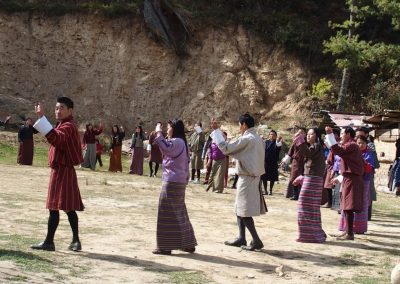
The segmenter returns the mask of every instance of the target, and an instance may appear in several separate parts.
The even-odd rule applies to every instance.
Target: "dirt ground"
[[[249,252],[222,244],[226,240],[233,239],[237,234],[236,219],[233,210],[234,190],[228,188],[225,194],[206,193],[204,186],[191,184],[187,186],[186,203],[199,245],[195,254],[174,251],[172,256],[159,256],[151,253],[156,244],[155,236],[158,199],[161,183],[160,179],[86,170],[77,170],[79,183],[86,210],[79,214],[81,239],[83,248],[82,252],[74,253],[66,250],[72,236],[66,214],[60,214],[60,224],[55,237],[56,252],[31,251],[29,244],[40,241],[45,237],[48,213],[44,208],[50,169],[41,167],[11,166],[0,164],[0,282],[24,281],[31,283],[53,282],[62,283],[298,283],[380,283],[376,282],[357,282],[364,277],[389,280],[390,271],[396,262],[400,262],[400,220],[383,209],[377,210],[369,227],[369,234],[357,236],[355,241],[338,241],[329,236],[325,244],[305,244],[296,242],[297,230],[297,217],[296,202],[283,198],[284,180],[278,184],[274,196],[267,196],[268,214],[255,218],[256,226],[265,246],[261,252]],[[329,209],[322,209],[323,229],[329,234],[336,233],[339,214]],[[49,264],[47,270],[28,267],[17,260],[1,258],[6,253]],[[379,202],[400,201],[392,196],[381,194]]]

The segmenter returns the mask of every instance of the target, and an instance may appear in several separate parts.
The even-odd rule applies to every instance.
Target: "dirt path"
[[[275,195],[266,199],[270,212],[263,216],[255,218],[256,225],[265,246],[263,252],[248,252],[225,246],[224,241],[235,237],[237,233],[236,220],[233,212],[234,192],[229,188],[225,194],[206,193],[202,185],[188,185],[186,203],[199,245],[194,255],[176,252],[171,256],[158,256],[150,253],[155,246],[155,231],[160,179],[134,176],[78,170],[78,178],[86,210],[79,214],[81,239],[84,250],[80,253],[73,253],[66,250],[71,236],[69,225],[65,214],[61,214],[60,225],[55,237],[56,253],[31,251],[28,247],[30,243],[42,240],[46,233],[47,212],[44,208],[50,169],[38,167],[8,166],[0,165],[0,281],[23,281],[34,283],[49,281],[72,283],[211,283],[357,283],[357,279],[367,276],[375,280],[386,276],[395,262],[400,262],[400,220],[384,210],[377,211],[366,235],[357,236],[355,241],[341,242],[329,237],[325,244],[302,244],[295,241],[297,234],[297,218],[296,203],[283,198],[284,181],[278,185]],[[339,214],[329,209],[322,209],[323,228],[329,234],[336,233]],[[379,202],[400,202],[391,196],[383,195]],[[44,267],[37,267],[40,262]]]

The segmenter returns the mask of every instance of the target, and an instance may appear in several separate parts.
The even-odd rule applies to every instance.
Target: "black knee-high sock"
[[[262,182],[264,189],[265,193],[267,193],[267,182],[268,184],[267,180],[263,179],[262,178]]]
[[[159,163],[155,163],[155,170],[154,175],[156,175],[158,171],[159,167]]]
[[[236,174],[235,173],[234,180],[232,187],[236,188],[237,180],[238,182],[238,175]]]
[[[333,201],[333,192],[331,188],[329,189],[327,189],[328,195],[328,205],[332,205]]]
[[[351,235],[355,234],[353,232],[353,221],[354,215],[353,211],[347,210],[345,211],[346,223],[346,228],[347,234],[351,236]]]
[[[270,181],[270,191],[272,194],[272,190],[275,182],[274,181]]]
[[[242,219],[242,217],[237,216],[237,222],[239,230],[239,239],[244,240],[242,241],[246,241],[245,230],[245,225]]]
[[[67,213],[69,222],[72,230],[73,236],[72,242],[76,242],[79,241],[78,226],[78,217],[76,211],[70,211]]]
[[[191,172],[191,180],[194,180],[196,169],[192,169]]]
[[[255,227],[253,218],[251,217],[242,217],[244,224],[251,234],[253,239],[253,241],[257,242],[261,242],[261,241],[258,235]]]
[[[201,170],[200,169],[195,170],[197,171],[197,178],[200,182],[200,178]]]
[[[295,199],[298,199],[299,197],[299,193],[300,189],[299,186],[294,186],[293,189],[293,195]]]
[[[59,211],[57,210],[49,210],[48,228],[47,235],[45,241],[46,244],[54,243],[54,236],[59,223]]]
[[[153,162],[150,161],[149,163],[150,177],[153,173]]]

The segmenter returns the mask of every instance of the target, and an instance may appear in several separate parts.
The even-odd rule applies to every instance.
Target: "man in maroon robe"
[[[342,160],[340,167],[340,177],[334,178],[333,183],[341,182],[341,190],[340,209],[344,211],[346,222],[346,231],[343,235],[338,237],[339,240],[354,240],[353,225],[353,218],[354,212],[361,212],[363,207],[363,187],[364,161],[360,150],[358,146],[354,141],[355,135],[355,131],[350,127],[343,128],[340,135],[341,141],[341,145],[338,146],[331,127],[326,127],[326,141],[331,150],[334,155],[338,155]]]
[[[18,135],[19,148],[18,150],[17,163],[21,165],[32,165],[34,150],[33,134],[39,133],[38,132],[32,125],[32,119],[30,118],[26,118],[24,125],[23,125],[19,128]]]
[[[30,247],[34,249],[53,251],[55,250],[54,239],[54,235],[59,222],[59,210],[66,212],[72,230],[73,236],[69,249],[75,251],[81,250],[81,244],[78,233],[78,217],[75,211],[83,211],[84,207],[82,201],[77,181],[77,178],[74,166],[81,164],[83,160],[81,152],[81,145],[78,130],[73,120],[73,101],[66,97],[61,97],[56,100],[55,115],[58,122],[54,129],[44,115],[44,107],[40,104],[35,105],[35,111],[39,118],[34,126],[39,132],[46,136],[47,140],[51,145],[49,151],[49,158],[48,160],[51,170],[47,201],[46,207],[49,211],[48,229],[46,239],[42,242]]]

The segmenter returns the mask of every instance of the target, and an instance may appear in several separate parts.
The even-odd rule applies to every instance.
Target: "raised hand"
[[[160,124],[158,122],[155,129],[155,132],[162,132],[162,129]]]
[[[333,131],[331,127],[327,126],[326,125],[325,130],[326,134],[330,134],[334,132]]]
[[[303,135],[303,134],[302,130],[299,130],[295,133],[294,138],[296,138]]]
[[[40,119],[43,115],[44,117],[44,106],[39,102],[38,101],[35,105],[35,112]]]

